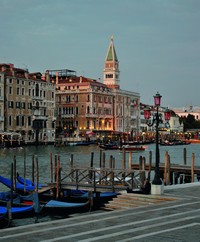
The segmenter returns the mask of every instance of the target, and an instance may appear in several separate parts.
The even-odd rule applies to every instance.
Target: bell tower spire
[[[104,67],[104,84],[105,84],[111,88],[119,89],[120,87],[120,81],[119,77],[120,75],[119,66],[119,62],[116,53],[114,45],[114,43],[113,34],[110,39],[110,43],[105,60]]]

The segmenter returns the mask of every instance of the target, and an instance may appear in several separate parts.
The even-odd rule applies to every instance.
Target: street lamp
[[[146,119],[147,123],[148,126],[152,126],[155,125],[156,131],[156,142],[155,159],[156,157],[155,164],[155,174],[154,178],[152,182],[153,185],[162,185],[162,182],[160,177],[159,166],[160,157],[159,150],[159,135],[158,128],[160,123],[163,123],[162,116],[162,115],[163,114],[159,113],[159,109],[161,102],[161,97],[162,97],[157,91],[157,93],[154,97],[154,107],[155,113],[153,113],[153,118],[154,119],[150,120],[151,116],[151,112],[150,108],[145,108],[144,111],[144,118]],[[164,112],[164,117],[167,122],[167,124],[170,119],[170,110],[168,109],[167,108]]]

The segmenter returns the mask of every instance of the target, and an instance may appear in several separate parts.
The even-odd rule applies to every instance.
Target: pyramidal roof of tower
[[[112,35],[111,38],[111,39],[107,54],[106,59],[106,61],[117,61],[118,63],[118,60],[114,46],[113,37]]]

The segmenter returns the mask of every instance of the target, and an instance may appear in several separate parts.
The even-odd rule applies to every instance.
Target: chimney
[[[46,77],[46,81],[49,82],[50,82],[50,79],[49,70],[46,70],[45,77]]]
[[[58,85],[59,78],[59,74],[57,70],[56,72],[56,85]]]

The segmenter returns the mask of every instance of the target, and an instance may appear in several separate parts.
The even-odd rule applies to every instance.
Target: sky
[[[76,71],[78,76],[82,75],[90,78],[103,80],[104,62],[112,34],[120,67],[120,85],[121,89],[140,93],[141,102],[147,104],[153,104],[153,97],[158,91],[162,96],[162,105],[171,108],[177,107],[200,106],[200,30],[199,26],[200,20],[200,0],[55,0],[0,0],[0,63],[12,63],[19,68],[28,68],[29,72],[39,72],[43,73],[48,70],[71,69]]]

